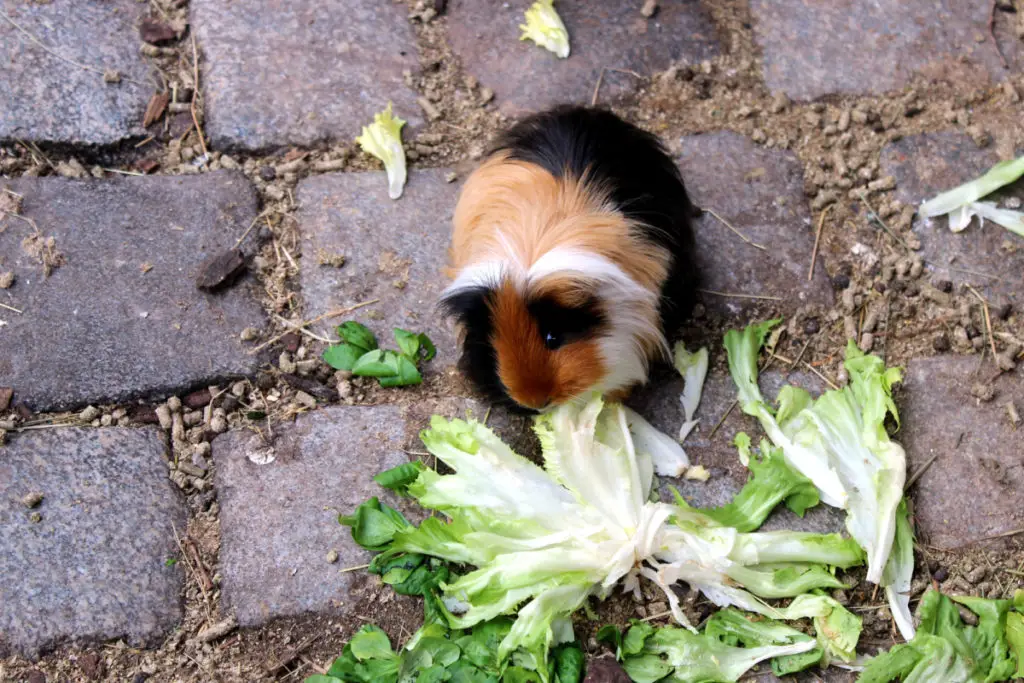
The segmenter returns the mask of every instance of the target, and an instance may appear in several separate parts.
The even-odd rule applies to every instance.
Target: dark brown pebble
[[[933,339],[933,347],[936,352],[947,352],[950,348],[950,343],[946,333],[941,333]]]
[[[101,680],[105,673],[105,664],[98,654],[94,653],[86,653],[78,656],[78,665],[88,679],[93,680]]]
[[[221,406],[225,412],[229,413],[235,410],[239,406],[239,402],[237,398],[230,395],[226,395],[221,401]]]
[[[942,279],[934,282],[934,286],[941,291],[945,293],[951,293],[953,289],[953,283],[949,280]]]
[[[582,683],[630,683],[630,679],[621,666],[614,658],[610,657],[592,658],[587,662],[586,673]]]
[[[820,329],[820,324],[817,318],[810,318],[805,321],[804,326],[804,333],[808,335],[812,335],[818,333]]]
[[[137,405],[129,409],[128,416],[134,422],[142,424],[158,424],[159,420],[153,407],[142,405]]]
[[[285,348],[290,353],[294,353],[299,347],[301,339],[298,333],[290,332],[282,337],[281,341]]]
[[[276,170],[271,166],[262,166],[259,170],[259,175],[262,180],[270,182],[276,178]]]
[[[885,293],[887,289],[886,284],[880,281],[876,281],[873,286],[874,290],[880,293]]]
[[[944,582],[948,578],[949,574],[948,570],[944,567],[939,567],[932,575],[935,580],[939,582]]]
[[[850,278],[848,274],[840,273],[831,278],[833,288],[837,290],[846,290],[850,285]]]
[[[268,390],[273,387],[276,383],[274,376],[270,373],[262,372],[257,375],[256,382],[257,387],[262,390]]]
[[[292,374],[285,373],[281,373],[281,378],[288,384],[295,389],[303,391],[322,401],[333,401],[337,396],[336,391],[313,379]]]
[[[202,408],[209,404],[211,400],[211,395],[209,389],[202,389],[191,393],[186,396],[183,401],[185,405],[192,409],[197,409]]]
[[[209,258],[201,264],[196,282],[196,286],[200,289],[214,291],[230,284],[241,274],[245,267],[245,258],[239,249],[231,248],[214,255]]]
[[[0,387],[0,412],[6,411],[10,406],[13,395],[13,389],[9,387]]]
[[[140,38],[145,42],[155,45],[161,45],[178,39],[178,32],[170,25],[154,19],[146,18],[140,22],[139,30]]]

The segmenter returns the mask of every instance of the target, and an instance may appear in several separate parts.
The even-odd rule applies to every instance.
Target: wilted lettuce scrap
[[[519,40],[532,40],[538,45],[550,51],[560,58],[566,58],[570,55],[569,35],[560,17],[553,6],[553,0],[537,0],[525,13],[526,23],[519,26],[523,33]]]
[[[829,620],[829,650],[843,658],[859,636],[860,621],[829,596],[804,594],[813,589],[842,587],[829,567],[850,567],[864,561],[857,543],[834,534],[827,535],[796,532],[742,533],[695,510],[650,500],[654,470],[652,459],[631,431],[632,418],[620,404],[606,404],[596,395],[579,404],[567,404],[537,418],[535,426],[543,448],[543,469],[515,453],[486,427],[476,421],[448,420],[435,416],[421,437],[428,450],[455,473],[443,475],[424,468],[411,484],[405,475],[393,479],[423,506],[443,514],[426,520],[418,527],[395,525],[385,513],[370,513],[383,532],[360,539],[358,521],[353,520],[353,535],[365,544],[386,535],[391,537],[380,563],[410,555],[425,555],[477,568],[441,585],[450,626],[463,629],[499,616],[519,613],[499,650],[501,658],[532,656],[543,673],[549,648],[572,639],[570,615],[592,596],[602,600],[618,585],[637,591],[641,574],[663,588],[677,622],[689,626],[672,586],[683,580],[720,606],[733,605],[778,619],[811,618]],[[763,598],[796,597],[787,607],[770,607]],[[837,627],[833,622],[841,611],[850,617]]]
[[[927,218],[944,215],[948,218],[950,230],[959,232],[966,228],[975,214],[983,220],[988,219],[1019,235],[1024,236],[1024,212],[998,208],[994,203],[978,201],[998,189],[1016,181],[1024,175],[1024,156],[1013,160],[1006,160],[998,163],[982,176],[921,204],[918,213]]]
[[[920,623],[915,636],[910,642],[897,645],[867,661],[857,683],[888,683],[893,680],[909,683],[991,683],[1009,680],[1017,675],[1021,655],[1020,645],[1014,646],[1007,625],[1016,622],[1020,615],[1009,600],[995,600],[972,597],[948,597],[935,590],[929,590],[922,598],[917,614]],[[964,626],[956,603],[977,615],[977,626]]]
[[[401,140],[401,130],[406,121],[392,114],[392,105],[389,101],[387,108],[382,112],[375,114],[373,124],[363,127],[362,134],[355,140],[364,151],[381,160],[384,164],[388,180],[390,198],[395,199],[401,197],[407,177],[405,155]]]
[[[684,389],[680,399],[684,412],[684,422],[679,431],[678,441],[683,442],[698,422],[694,416],[699,405],[708,368],[708,352],[706,348],[702,348],[692,353],[687,350],[682,342],[677,342],[674,348],[673,357],[674,366],[684,379]]]
[[[815,400],[804,390],[788,384],[779,393],[777,410],[773,410],[763,398],[757,383],[757,357],[768,331],[780,321],[774,320],[727,332],[725,340],[731,374],[738,389],[740,406],[745,413],[757,417],[772,443],[781,450],[787,463],[816,485],[822,502],[847,511],[846,527],[867,554],[868,581],[888,587],[907,586],[912,569],[912,539],[903,538],[897,566],[887,569],[898,525],[898,508],[902,503],[907,461],[902,447],[890,439],[883,424],[888,413],[899,420],[890,390],[902,378],[898,368],[887,368],[879,357],[863,354],[852,341],[847,345],[845,366],[850,376],[850,384],[842,389],[828,391]],[[908,604],[894,587],[886,592],[905,639],[914,637]],[[910,536],[909,524],[905,525],[904,536]]]

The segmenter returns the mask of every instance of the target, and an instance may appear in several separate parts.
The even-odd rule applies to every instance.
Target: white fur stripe
[[[578,249],[564,248],[555,248],[541,256],[529,269],[527,279],[530,284],[557,273],[576,273],[611,286],[619,293],[631,299],[650,300],[656,299],[657,295],[644,288],[627,275],[621,268],[607,258]]]
[[[507,262],[498,260],[490,260],[473,264],[461,270],[453,281],[442,293],[442,299],[451,297],[463,291],[481,287],[489,289],[494,289],[498,287],[506,275],[511,274],[512,270]]]

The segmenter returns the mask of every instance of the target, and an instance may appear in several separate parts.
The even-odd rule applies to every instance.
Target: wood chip
[[[170,99],[169,93],[164,92],[162,93],[154,93],[151,97],[147,105],[143,119],[143,127],[147,128],[161,118],[165,112]]]

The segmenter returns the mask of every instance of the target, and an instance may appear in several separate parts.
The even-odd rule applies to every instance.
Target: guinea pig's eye
[[[564,342],[562,335],[552,331],[549,331],[543,334],[545,346],[549,349],[553,350],[562,346]]]

